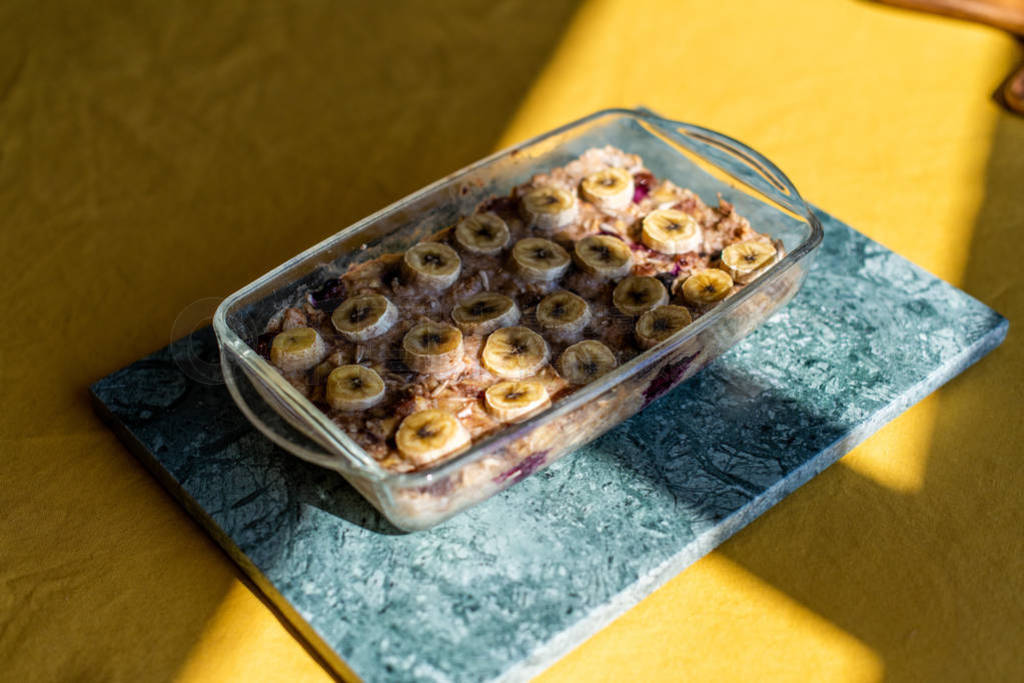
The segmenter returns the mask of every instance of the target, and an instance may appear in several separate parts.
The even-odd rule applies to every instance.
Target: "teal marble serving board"
[[[96,408],[170,491],[209,531],[335,673],[372,680],[435,681],[521,680],[536,674],[843,455],[857,443],[1001,343],[1008,322],[992,310],[822,212],[825,239],[804,288],[786,308],[702,372],[608,434],[507,491],[429,531],[405,535],[392,527],[338,476],[291,457],[256,432],[237,409],[222,384],[202,379],[179,362],[182,357],[206,365],[205,377],[216,377],[217,351],[212,333],[206,328],[93,384]]]

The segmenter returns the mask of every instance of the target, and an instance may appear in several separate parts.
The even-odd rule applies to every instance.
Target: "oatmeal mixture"
[[[711,207],[691,191],[655,177],[637,156],[609,147],[592,149],[565,166],[531,178],[506,196],[490,198],[471,215],[402,253],[389,254],[351,267],[344,275],[279,313],[254,345],[295,386],[380,463],[391,471],[413,471],[443,460],[508,424],[530,417],[585,384],[666,339],[761,274],[782,256],[781,245],[758,233],[724,199]]]

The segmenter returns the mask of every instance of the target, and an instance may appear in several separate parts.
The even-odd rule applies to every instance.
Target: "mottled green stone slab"
[[[271,444],[246,422],[222,385],[192,381],[174,359],[185,356],[216,366],[217,354],[212,333],[205,329],[98,382],[92,387],[98,408],[168,488],[200,520],[329,663],[341,669],[341,660],[366,680],[473,681],[497,677],[519,680],[539,671],[798,487],[879,427],[994,348],[1004,338],[1008,323],[995,312],[823,213],[825,240],[806,286],[787,308],[694,378],[612,432],[493,499],[427,532],[400,534],[338,477],[295,459]]]

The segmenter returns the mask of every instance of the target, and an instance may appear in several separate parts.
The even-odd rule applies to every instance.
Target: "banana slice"
[[[729,274],[722,270],[716,269],[706,269],[695,272],[686,279],[682,286],[682,292],[686,301],[703,308],[713,305],[724,298],[732,291],[733,281]]]
[[[463,351],[463,336],[459,329],[451,325],[433,322],[424,322],[413,327],[406,334],[403,340],[403,358],[407,366],[416,372],[435,375],[447,375],[460,368]]]
[[[778,253],[774,245],[767,241],[751,240],[730,245],[722,251],[721,260],[724,269],[736,283],[745,284],[757,278],[769,267],[777,261]]]
[[[670,181],[664,181],[657,187],[653,191],[649,196],[659,209],[670,208],[684,198],[683,191]]]
[[[495,292],[483,292],[461,301],[452,311],[452,317],[454,321],[462,331],[468,334],[488,334],[499,328],[515,325],[520,320],[520,312],[516,304],[511,298]]]
[[[702,231],[700,226],[693,217],[682,211],[671,209],[660,209],[652,212],[645,217],[642,223],[642,233],[641,238],[644,244],[655,251],[667,254],[680,254],[699,250],[702,244]]]
[[[568,340],[578,335],[586,326],[590,322],[591,314],[588,304],[579,296],[566,290],[562,290],[544,297],[538,304],[536,310],[537,323],[556,340],[563,341]]]
[[[551,402],[545,385],[541,382],[533,380],[506,380],[493,385],[486,390],[484,400],[489,411],[500,421],[513,423],[522,421],[549,406]]]
[[[443,291],[452,285],[458,278],[461,271],[461,261],[455,250],[444,244],[437,242],[422,242],[407,250],[403,257],[403,268],[408,281],[431,291]]]
[[[481,362],[484,368],[496,376],[506,379],[522,379],[536,374],[549,360],[549,350],[546,342],[539,334],[523,326],[514,326],[500,329],[490,334],[481,353]]]
[[[581,189],[584,197],[600,208],[618,210],[626,208],[632,201],[634,193],[634,184],[632,175],[623,168],[611,168],[596,172],[586,177],[581,184]]]
[[[342,365],[331,371],[327,378],[326,387],[326,396],[328,404],[335,410],[344,411],[355,411],[368,409],[381,402],[385,395],[385,383],[375,370],[359,365]]]
[[[623,240],[607,235],[590,235],[576,242],[574,249],[577,262],[584,271],[603,277],[611,279],[616,279],[626,276],[631,272],[633,265],[633,255],[629,247]]]
[[[332,324],[342,337],[352,342],[361,342],[381,335],[388,331],[397,321],[399,312],[397,307],[384,296],[377,293],[352,297],[344,301],[331,315]]]
[[[684,307],[672,305],[663,305],[646,312],[638,319],[635,330],[637,339],[643,348],[649,348],[668,338],[691,323],[692,317],[689,311]]]
[[[315,329],[308,327],[297,327],[280,333],[273,338],[270,353],[271,362],[284,372],[294,372],[308,370],[318,364],[327,354],[328,349],[326,344]]]
[[[614,353],[604,344],[595,340],[585,340],[570,346],[564,350],[558,361],[558,369],[563,378],[572,383],[580,385],[588,383],[615,368],[617,363]]]
[[[625,278],[615,287],[612,298],[614,306],[623,314],[629,316],[636,316],[654,308],[668,303],[668,293],[664,285],[656,277],[640,276],[631,276]]]
[[[492,212],[473,215],[464,219],[457,224],[454,234],[456,242],[467,252],[491,256],[499,254],[507,244],[510,238],[510,232],[506,222]]]
[[[552,241],[541,238],[525,238],[517,242],[512,249],[512,259],[519,273],[524,279],[535,282],[551,282],[561,277],[566,271],[570,264],[570,258],[565,249]]]
[[[526,218],[539,228],[550,231],[567,226],[576,220],[578,216],[578,204],[574,195],[565,189],[553,186],[543,186],[527,192],[522,199],[522,208]]]
[[[396,444],[401,455],[404,459],[417,465],[424,465],[468,447],[471,441],[470,433],[453,414],[443,410],[428,409],[408,415],[400,425],[396,434]]]

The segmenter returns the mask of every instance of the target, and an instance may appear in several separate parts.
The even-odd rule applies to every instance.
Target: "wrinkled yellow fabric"
[[[1024,584],[1021,453],[1022,287],[1018,240],[1024,232],[1024,121],[1000,111],[990,96],[1021,50],[999,31],[850,0],[525,2],[437,2],[38,3],[18,1],[0,4],[0,267],[4,319],[0,340],[0,659],[6,680],[325,681],[327,674],[239,578],[239,572],[91,413],[86,385],[165,344],[210,303],[337,229],[494,149],[601,107],[640,104],[732,134],[776,160],[809,199],[1010,317],[1012,330],[1003,345],[551,668],[541,680],[1008,680],[1023,676]]]

